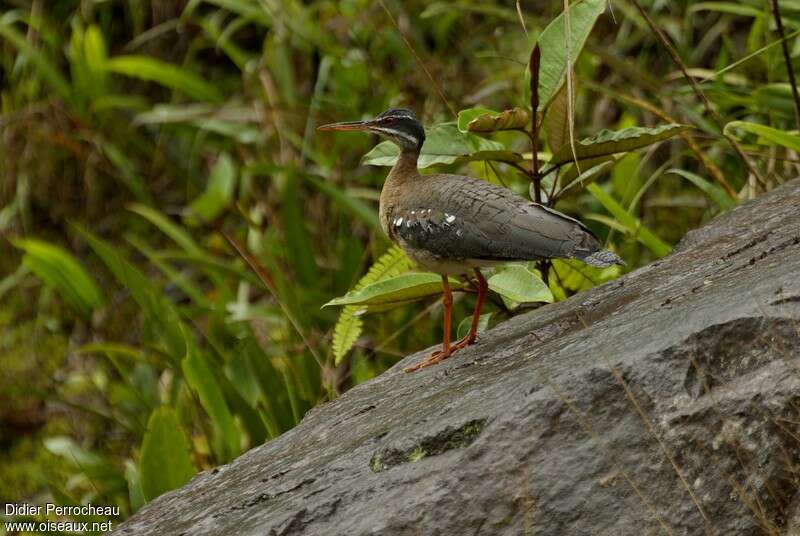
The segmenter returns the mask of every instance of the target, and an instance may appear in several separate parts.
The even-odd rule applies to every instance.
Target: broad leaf
[[[461,111],[458,115],[458,129],[462,132],[492,132],[506,130],[523,129],[527,128],[531,121],[530,111],[520,108],[515,108],[501,112],[497,112],[486,108],[478,107]]]
[[[509,151],[501,144],[473,134],[460,132],[455,123],[445,123],[426,129],[426,140],[422,148],[417,167],[424,168],[438,164],[449,164],[473,160],[481,160],[518,161],[522,159],[521,155]],[[374,148],[362,158],[362,165],[394,166],[401,150],[393,143],[385,140]]]
[[[687,125],[667,124],[655,128],[637,127],[632,127],[617,131],[604,130],[594,136],[578,141],[575,147],[575,152],[578,160],[597,157],[634,150],[675,136],[691,128]],[[553,165],[562,164],[573,160],[572,148],[568,145],[564,146],[554,154],[550,162]]]
[[[190,480],[197,471],[191,459],[190,446],[175,410],[165,406],[154,411],[150,417],[142,444],[139,475],[141,490],[145,500],[149,501],[168,491],[178,488]]]
[[[457,338],[460,339],[466,336],[471,328],[472,317],[471,315],[464,318],[459,324],[456,330]],[[481,333],[487,330],[493,313],[488,313],[484,312],[480,317],[478,323],[477,333]]]
[[[335,362],[338,365],[360,336],[363,328],[363,322],[360,315],[365,307],[356,305],[348,305],[343,308],[334,330],[333,341],[333,350]],[[377,259],[368,271],[351,290],[356,291],[376,282],[398,275],[411,269],[414,264],[399,247],[393,246]]]
[[[539,76],[539,102],[538,111],[545,110],[566,80],[567,66],[567,41],[565,15],[562,11],[545,29],[539,37],[538,42],[541,49],[541,56]],[[570,28],[569,45],[571,62],[573,66],[585,44],[588,37],[597,20],[605,10],[607,0],[582,0],[569,5]]]
[[[489,289],[515,303],[545,302],[550,303],[554,300],[552,293],[539,275],[529,270],[524,265],[512,264],[501,269],[488,279]]]
[[[85,316],[103,303],[102,293],[93,280],[77,260],[67,251],[59,246],[35,239],[11,240],[14,246],[25,251],[23,263],[47,285],[56,290],[68,304],[75,308],[79,313]]]
[[[742,121],[733,121],[725,125],[723,133],[730,136],[732,129],[740,129],[759,136],[758,143],[765,145],[775,145],[785,147],[795,151],[800,151],[800,136],[760,124]]]
[[[563,85],[553,98],[543,122],[543,128],[547,136],[547,140],[551,150],[554,153],[569,143],[569,115],[567,86]]]
[[[442,281],[440,276],[432,273],[409,273],[380,281],[366,286],[362,289],[350,292],[344,296],[327,302],[324,306],[343,305],[356,305],[377,306],[406,303],[442,293]],[[450,285],[453,290],[458,290],[462,288],[462,282],[455,280],[450,280]]]
[[[617,265],[601,268],[588,265],[578,260],[566,259],[553,259],[552,268],[557,277],[550,277],[550,286],[559,301],[568,298],[567,290],[573,293],[589,289],[618,277],[622,271],[622,267]]]

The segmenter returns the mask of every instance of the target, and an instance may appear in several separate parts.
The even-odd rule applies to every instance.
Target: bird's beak
[[[317,130],[326,131],[361,131],[368,130],[372,125],[374,121],[372,120],[368,120],[364,121],[358,121],[342,122],[323,125],[318,127]]]

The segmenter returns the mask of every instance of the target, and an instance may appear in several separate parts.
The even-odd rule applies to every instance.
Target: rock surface
[[[412,355],[383,375],[310,412],[297,428],[216,470],[198,475],[186,486],[152,501],[114,532],[123,535],[502,535],[785,534],[797,521],[800,498],[800,179],[722,216],[687,237],[672,255],[598,288],[510,320],[485,334],[478,344],[434,368],[407,375],[400,370],[423,355]]]

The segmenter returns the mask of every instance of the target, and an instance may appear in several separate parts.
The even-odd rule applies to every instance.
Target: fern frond
[[[333,349],[335,364],[338,365],[356,342],[363,330],[363,322],[358,314],[363,311],[363,306],[351,306],[344,307],[335,326],[333,337]],[[357,290],[374,283],[398,275],[411,269],[414,264],[399,247],[393,246],[375,262],[368,271],[356,284],[352,290]]]

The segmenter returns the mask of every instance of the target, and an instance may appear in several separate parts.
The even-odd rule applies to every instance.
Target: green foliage
[[[114,57],[105,62],[105,68],[111,72],[154,82],[179,91],[196,100],[218,102],[223,100],[219,90],[212,84],[204,80],[200,77],[180,67],[146,56],[127,55]]]
[[[211,367],[207,362],[203,353],[190,344],[187,355],[182,362],[182,369],[189,387],[196,393],[202,406],[210,417],[213,425],[212,437],[214,450],[218,459],[223,462],[231,461],[240,451],[240,434],[220,386]]]
[[[357,292],[410,271],[413,263],[397,248],[388,249],[375,214],[385,170],[357,164],[392,166],[398,151],[389,143],[371,148],[369,137],[314,136],[317,123],[370,116],[391,106],[412,106],[429,127],[421,165],[438,171],[468,174],[501,184],[523,195],[533,190],[530,118],[536,115],[540,131],[536,154],[543,171],[543,203],[581,219],[633,269],[663,254],[691,228],[795,174],[795,105],[769,8],[754,2],[644,3],[671,40],[723,123],[718,126],[635,10],[618,2],[612,19],[603,0],[570,2],[568,18],[559,0],[518,12],[513,3],[417,2],[388,3],[405,35],[370,2],[254,2],[242,0],[194,0],[161,4],[53,1],[21,3],[0,15],[0,181],[0,235],[15,237],[0,260],[0,363],[8,374],[0,381],[3,494],[19,501],[35,497],[66,504],[118,504],[125,517],[161,490],[140,470],[152,450],[142,448],[151,421],[167,413],[185,442],[183,472],[208,469],[292,428],[312,406],[384,371],[401,356],[441,340],[438,307],[345,304],[340,311],[320,307],[332,297]],[[533,265],[486,269],[492,290],[479,326],[482,331],[522,309],[517,304],[550,300]],[[576,261],[555,260],[546,279],[553,299],[561,300],[621,275],[621,267],[593,268]],[[539,113],[531,114],[528,63],[534,39],[541,48]],[[460,335],[469,327],[475,286],[464,281],[453,309]],[[797,48],[799,26],[790,4],[781,3],[791,51]],[[23,432],[5,427],[7,412],[38,416]],[[721,132],[739,141],[764,182],[754,176]],[[572,102],[565,87],[570,65],[574,72]],[[571,124],[580,161],[572,164]],[[15,490],[22,466],[30,478]]]
[[[237,169],[231,157],[226,153],[222,153],[211,170],[205,191],[190,203],[187,209],[187,219],[193,222],[198,220],[206,222],[212,221],[219,217],[232,202],[237,178]]]
[[[497,112],[480,107],[460,111],[458,115],[458,129],[462,132],[493,132],[505,130],[525,129],[529,124],[531,120],[531,115],[529,111],[521,108],[516,108],[501,112]]]
[[[419,157],[418,166],[424,168],[435,165],[450,164],[475,160],[486,160],[517,161],[523,158],[510,151],[505,151],[502,144],[472,134],[461,132],[456,124],[450,123],[445,123],[426,129],[426,140]],[[396,162],[400,152],[396,145],[388,141],[383,141],[363,157],[362,165],[391,166]]]
[[[660,239],[651,231],[642,225],[640,221],[633,216],[610,195],[596,184],[589,184],[586,189],[614,216],[617,223],[625,229],[627,233],[634,237],[641,242],[653,252],[658,258],[666,255],[671,251],[671,247]]]
[[[335,362],[337,366],[353,346],[362,332],[363,328],[363,322],[360,318],[364,311],[364,307],[353,305],[347,305],[343,309],[335,326],[333,338],[333,351]],[[413,267],[413,263],[399,247],[393,246],[375,261],[369,270],[358,282],[353,288],[354,293],[363,288],[398,275],[409,270]]]
[[[343,305],[356,305],[367,306],[366,311],[370,311],[370,306],[397,306],[431,296],[442,294],[442,281],[439,275],[427,273],[411,273],[380,280],[349,293],[342,297],[331,300],[324,306]],[[450,283],[453,290],[461,289],[461,282],[453,279]]]
[[[604,130],[594,136],[576,142],[574,157],[571,145],[564,145],[548,160],[551,165],[563,164],[572,161],[575,156],[579,162],[584,159],[592,159],[629,151],[648,146],[675,136],[690,128],[684,125],[664,125],[654,128],[632,127],[619,131]]]
[[[197,472],[191,459],[189,445],[177,414],[171,407],[161,407],[152,413],[149,420],[141,449],[140,468],[141,489],[145,500],[151,500],[165,492],[178,488],[187,482]]]
[[[25,251],[23,259],[24,264],[46,284],[57,290],[69,304],[75,308],[77,312],[84,316],[88,315],[93,309],[103,304],[103,298],[102,293],[93,280],[72,254],[58,246],[37,239],[12,240],[15,246]]]
[[[523,265],[513,264],[500,269],[488,279],[489,288],[507,300],[507,303],[513,304],[537,302],[544,302],[549,303],[554,300],[551,292],[538,273],[533,272]]]
[[[569,26],[567,22],[567,13],[562,13],[551,22],[540,35],[537,42],[542,52],[538,94],[540,103],[537,111],[546,110],[552,100],[566,82],[568,61],[573,66],[584,47],[595,24],[606,8],[606,0],[581,0],[570,5],[568,14],[569,20]]]
[[[758,136],[758,143],[766,145],[786,147],[795,151],[800,151],[800,136],[767,126],[744,121],[734,121],[727,124],[724,129],[724,134],[731,134],[734,129],[740,129]]]

